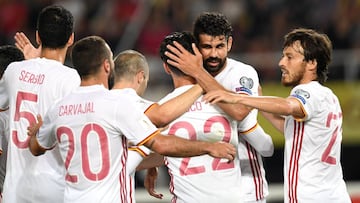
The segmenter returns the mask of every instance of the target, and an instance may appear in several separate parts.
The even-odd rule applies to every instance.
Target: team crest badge
[[[304,105],[306,103],[306,99],[309,99],[310,97],[310,96],[309,92],[306,91],[301,89],[297,89],[294,93],[294,95],[291,95],[301,100]]]
[[[251,90],[253,87],[254,83],[252,79],[244,76],[240,78],[239,82],[241,86],[241,87],[236,88],[236,92],[241,92],[239,91],[245,92],[251,95],[252,95],[252,91]]]

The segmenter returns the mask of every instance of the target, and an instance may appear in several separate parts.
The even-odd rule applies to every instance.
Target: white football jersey
[[[66,185],[65,189],[64,202],[126,202],[127,198],[126,186],[129,176],[126,171],[127,150],[128,142],[132,143],[135,145],[141,145],[159,133],[157,129],[150,121],[125,94],[114,94],[101,85],[95,85],[80,87],[51,108],[45,116],[43,125],[40,129],[37,138],[40,145],[48,150],[58,144],[63,162],[64,160],[66,171]]]
[[[230,58],[227,58],[227,65],[219,74],[214,77],[225,89],[230,90],[237,93],[251,95],[258,95],[258,90],[259,82],[258,75],[255,69],[251,66],[238,61],[234,60]]]
[[[172,202],[241,202],[241,196],[239,191],[241,190],[241,174],[238,156],[230,163],[225,159],[214,158],[208,155],[180,158],[172,157],[165,157],[165,163],[168,168],[171,179],[170,187],[170,191],[173,195]],[[237,126],[237,122],[230,117],[215,105],[206,104],[199,97],[194,103],[188,111],[174,121],[170,123],[169,127],[164,134],[174,135],[191,140],[199,140],[213,142],[217,142],[221,141],[230,143],[236,146],[238,145]],[[193,85],[188,85],[177,88],[158,103],[162,103],[175,97],[188,90]]]
[[[244,197],[244,202],[254,202],[265,199],[268,194],[268,184],[265,175],[265,170],[263,164],[262,156],[245,140],[240,136],[240,143],[238,147],[238,152],[239,154],[242,179],[243,186],[241,191]]]
[[[0,156],[0,194],[3,190],[3,186],[6,172],[7,150],[8,146],[9,128],[9,111],[7,110],[0,112],[0,149],[2,152]]]
[[[37,114],[44,116],[49,107],[56,101],[66,95],[80,85],[80,78],[75,69],[70,68],[57,61],[43,58],[38,58],[17,62],[11,63],[6,70],[0,82],[0,108],[4,108],[9,106],[9,123],[10,131],[7,165],[7,173],[5,178],[3,196],[4,202],[50,202],[54,203],[63,201],[64,181],[64,168],[57,148],[42,156],[36,157],[31,154],[28,148],[29,137],[27,135],[27,128],[32,122],[36,121]]]
[[[125,94],[128,98],[134,102],[134,104],[138,106],[141,111],[145,113],[145,112],[151,108],[154,103],[155,102],[149,101],[139,96],[134,89],[130,88],[124,88],[122,89],[113,89],[110,91],[116,94]],[[127,185],[128,199],[126,202],[130,203],[134,203],[136,202],[135,195],[135,171],[129,171],[130,170],[127,171],[130,176],[129,181],[126,185]],[[130,153],[138,153],[134,155],[133,154],[134,157],[127,159],[127,165],[134,165],[132,164],[138,165],[139,163],[138,162],[142,160],[144,157],[148,155],[148,154],[141,150],[141,148],[137,147],[136,150],[132,147],[133,150],[129,151],[129,157],[130,156],[132,156]],[[131,163],[131,162],[135,162],[136,163]]]
[[[343,176],[340,160],[340,156],[342,136],[342,111],[338,99],[329,88],[323,86],[315,81],[309,83],[300,85],[293,88],[290,96],[298,99],[306,116],[302,119],[297,119],[291,116],[286,116],[284,130],[285,137],[284,168],[284,196],[285,202],[311,202],[346,203],[350,202]]]
[[[240,136],[239,140],[240,142],[238,146],[238,152],[240,160],[240,165],[242,177],[242,188],[241,192],[245,201],[254,202],[264,199],[268,194],[268,185],[265,176],[265,169],[264,169],[261,155],[245,140]],[[251,66],[227,57],[227,65],[224,70],[219,73],[215,78],[224,88],[239,94],[245,94],[251,96],[258,96],[259,80],[256,70]],[[238,124],[238,128],[239,134],[246,134],[258,125],[257,120],[257,116],[258,110],[254,109]],[[262,141],[255,138],[256,139],[252,139],[253,142]]]

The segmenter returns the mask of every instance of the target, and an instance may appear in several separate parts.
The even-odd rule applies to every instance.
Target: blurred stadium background
[[[333,43],[334,51],[328,84],[338,96],[342,105],[344,118],[342,162],[344,175],[354,202],[360,202],[360,135],[360,81],[360,0],[305,0],[301,1],[289,0],[177,0],[105,0],[101,1],[95,0],[0,0],[0,44],[14,44],[13,37],[16,31],[22,31],[28,35],[31,41],[35,43],[35,31],[37,14],[45,6],[52,4],[58,4],[62,5],[71,11],[75,17],[75,39],[90,35],[100,35],[108,42],[115,55],[126,49],[134,49],[140,51],[147,57],[151,69],[149,85],[145,98],[156,101],[172,90],[172,84],[169,76],[164,73],[158,53],[159,45],[164,36],[174,31],[192,30],[192,22],[201,11],[219,11],[225,14],[232,23],[233,27],[234,44],[230,56],[234,58],[254,66],[259,73],[264,95],[274,95],[286,97],[291,89],[280,86],[280,74],[277,64],[281,54],[283,35],[293,28],[300,27],[312,28],[328,34]],[[276,148],[274,156],[265,160],[270,190],[269,202],[282,202],[283,137],[260,116],[259,120],[264,129],[272,135]],[[142,181],[143,173],[137,173],[138,202],[157,202],[154,198],[150,197],[142,189]],[[168,179],[165,168],[161,168],[161,173],[158,185],[160,191],[167,193]],[[168,202],[171,195],[167,194],[162,202]],[[66,63],[71,66],[69,58]]]

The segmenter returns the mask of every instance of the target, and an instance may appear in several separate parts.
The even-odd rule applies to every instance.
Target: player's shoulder
[[[258,74],[255,68],[252,66],[243,62],[230,58],[228,58],[227,61],[227,66],[229,69],[229,71],[237,75],[241,74],[242,75],[246,75],[250,77],[258,77]]]

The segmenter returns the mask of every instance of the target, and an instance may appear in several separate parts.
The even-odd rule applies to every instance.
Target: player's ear
[[[105,59],[103,63],[103,67],[106,73],[110,74],[111,70],[111,68],[110,61],[107,59]]]
[[[167,66],[169,65],[163,62],[163,67],[166,73],[170,75],[171,73],[171,71],[169,67]]]
[[[142,83],[144,81],[145,77],[145,72],[146,71],[143,70],[139,71],[136,75],[136,79],[138,84]]]
[[[67,45],[70,46],[74,43],[74,33],[72,33],[68,40]]]
[[[38,31],[36,29],[36,43],[39,45],[41,45],[41,39],[40,39]]]
[[[229,36],[228,40],[227,41],[227,50],[229,53],[232,47],[233,41],[233,40],[232,36]]]
[[[313,60],[307,61],[307,66],[308,70],[313,71],[315,71],[316,74],[317,62],[314,58]]]

